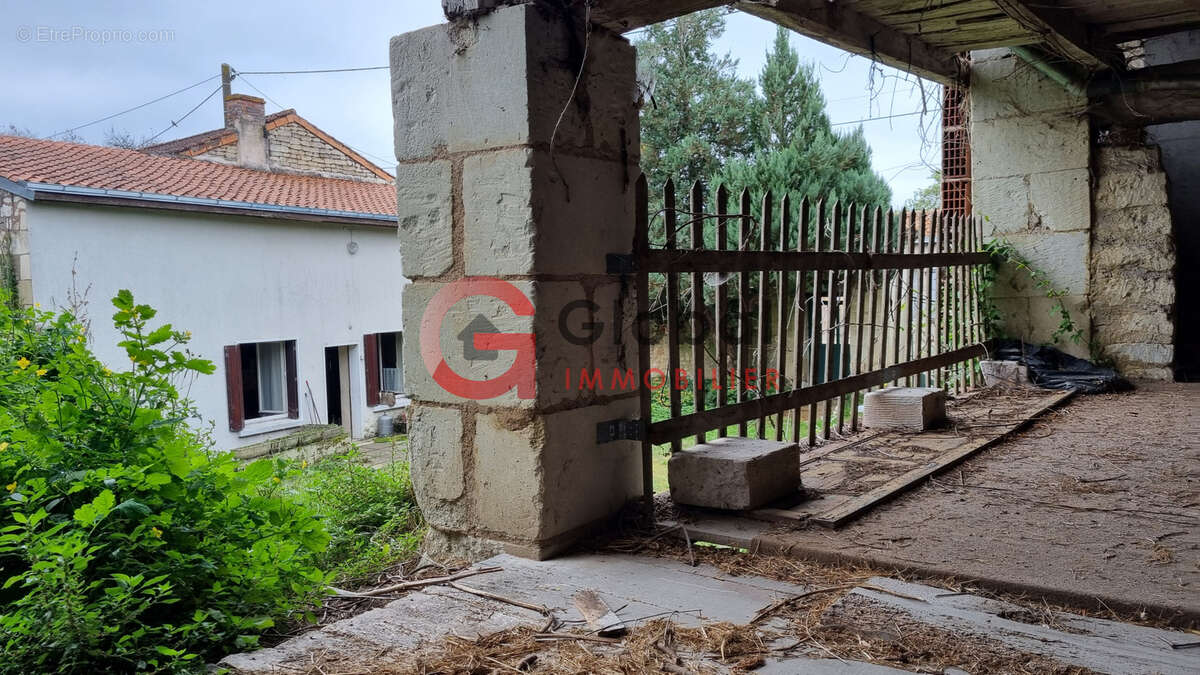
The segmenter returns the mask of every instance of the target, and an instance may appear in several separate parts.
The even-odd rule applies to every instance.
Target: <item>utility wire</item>
[[[883,116],[833,123],[829,126],[840,126],[868,122],[886,120],[904,117],[908,117],[917,115],[921,115],[925,113],[925,111],[914,111],[912,112]]]
[[[237,71],[243,75],[247,74],[254,75],[281,75],[304,74],[338,73],[343,72],[354,72],[380,70],[390,69],[390,65],[383,66],[348,68],[322,69],[306,70],[284,71]]]
[[[91,122],[58,132],[47,137],[49,140],[59,136],[77,131],[84,128],[94,125],[137,110],[166,99],[199,86],[220,76],[214,75],[198,82],[136,106],[107,116]]]
[[[146,140],[145,144],[148,145],[164,133],[169,130],[176,127],[185,120],[216,94],[222,90],[222,86],[218,86],[194,107],[190,110],[178,120],[171,121],[170,125]]]
[[[286,108],[243,76],[246,74],[240,71],[235,71],[237,77],[248,86],[260,94],[265,99],[280,109]],[[352,150],[362,155],[368,156],[386,166],[391,163],[391,161],[374,154],[346,144]]]

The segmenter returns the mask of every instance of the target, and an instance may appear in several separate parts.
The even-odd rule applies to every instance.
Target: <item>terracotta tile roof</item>
[[[257,205],[314,209],[379,216],[397,214],[394,185],[268,172],[190,159],[180,159],[115,148],[0,135],[0,178],[20,183],[42,183],[105,190],[128,191],[155,195],[241,202]]]

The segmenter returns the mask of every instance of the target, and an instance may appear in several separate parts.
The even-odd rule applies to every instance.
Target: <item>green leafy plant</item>
[[[1052,299],[1051,314],[1060,322],[1050,337],[1055,345],[1067,340],[1076,344],[1084,343],[1083,329],[1075,322],[1065,302],[1069,289],[1055,287],[1046,272],[1033,266],[1011,243],[999,238],[984,244],[984,250],[991,258],[992,264],[984,268],[981,291],[982,319],[986,333],[992,337],[1004,337],[1002,316],[995,302],[994,289],[1002,266],[1009,265],[1028,276],[1034,288],[1044,293],[1045,297]]]
[[[292,462],[283,486],[296,501],[310,508],[325,524],[331,539],[329,546],[316,560],[319,565],[330,572],[339,584],[355,585],[401,561],[408,560],[416,554],[424,533],[421,517],[416,503],[407,462],[395,461],[379,469],[365,465],[359,451],[353,450],[317,460],[310,465],[307,461]]]
[[[204,658],[255,646],[259,635],[277,620],[301,612],[322,595],[330,578],[315,562],[330,541],[325,527],[312,511],[283,490],[280,464],[264,459],[244,467],[229,453],[214,453],[188,423],[197,413],[178,391],[189,378],[214,372],[214,365],[188,352],[189,334],[166,325],[151,326],[156,311],[122,290],[113,301],[113,321],[130,362],[128,370],[112,371],[91,354],[82,328],[72,316],[0,305],[0,559],[0,639],[6,648],[1,672],[140,672],[202,670]]]

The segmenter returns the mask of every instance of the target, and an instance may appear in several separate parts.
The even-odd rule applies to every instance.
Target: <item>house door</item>
[[[327,347],[325,351],[325,371],[327,411],[327,418],[330,424],[342,426],[350,434],[352,429],[352,418],[349,346]]]

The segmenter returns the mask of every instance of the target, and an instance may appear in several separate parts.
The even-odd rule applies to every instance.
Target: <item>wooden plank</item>
[[[807,334],[806,325],[810,318],[810,312],[806,312],[806,274],[802,272],[795,272],[796,292],[796,311],[794,331],[796,380],[793,389],[803,389],[805,338]],[[806,196],[800,202],[799,213],[800,219],[796,250],[804,251],[807,246],[809,227],[809,202]],[[793,420],[792,441],[799,444],[802,418],[802,409],[797,407],[793,411]]]
[[[709,429],[775,414],[781,411],[806,405],[815,406],[817,402],[826,401],[843,393],[895,380],[904,376],[938,368],[963,360],[987,355],[984,345],[972,345],[962,349],[880,369],[841,380],[813,385],[793,391],[745,401],[699,413],[650,424],[648,434],[655,444],[664,443]],[[813,432],[810,424],[810,437]]]
[[[836,281],[837,270],[830,269],[827,273],[826,301],[829,308],[829,326],[823,337],[824,344],[825,372],[824,382],[834,382],[833,347],[833,341],[838,319],[838,313],[836,305]],[[831,235],[829,247],[830,251],[836,251],[839,245],[841,229],[841,216],[842,206],[840,202],[835,202],[833,207]],[[823,438],[829,440],[831,432],[831,400],[826,397],[823,407]]]
[[[889,361],[888,356],[889,330],[891,311],[891,293],[892,275],[886,268],[882,274],[883,283],[882,294],[882,321],[880,353],[880,367],[886,367]],[[884,223],[883,240],[883,251],[893,251],[893,230],[894,214],[893,209],[888,209]]]
[[[907,289],[904,284],[903,272],[898,270],[895,276],[896,290],[896,302],[895,331],[893,346],[893,355],[897,363],[901,362],[902,357],[901,344],[901,336],[902,330],[906,330],[906,326],[901,325]],[[907,209],[902,209],[896,224],[896,250],[903,253],[907,226]],[[892,383],[894,387],[899,384],[898,380]]]
[[[932,266],[963,266],[987,264],[990,259],[983,253],[865,253],[818,251],[719,251],[713,250],[676,252],[657,249],[650,251],[641,270],[653,273],[678,272],[682,273],[707,272],[727,273],[749,271],[832,271],[868,269],[912,270]]]
[[[576,594],[573,598],[573,603],[587,622],[594,633],[601,637],[616,637],[627,633],[627,628],[617,615],[600,596],[599,594],[592,590],[584,590]]]
[[[693,385],[694,407],[697,414],[705,410],[704,372],[705,328],[705,307],[703,273],[696,271],[692,275],[692,331],[691,335],[692,353],[692,372],[690,376]],[[692,249],[698,251],[704,248],[704,240],[703,236],[705,217],[704,194],[702,183],[698,180],[692,185],[690,197],[691,235]],[[696,436],[696,444],[703,444],[707,440],[704,432]]]
[[[766,270],[759,273],[759,287],[757,312],[757,390],[759,398],[765,394],[765,379],[767,368],[767,337],[769,313],[769,299],[770,275]],[[773,220],[772,195],[768,189],[762,197],[760,215],[760,248],[764,253],[769,251],[770,231]],[[765,416],[758,419],[757,437],[765,440],[767,420]]]
[[[737,376],[738,390],[737,399],[739,403],[747,400],[748,394],[744,372],[749,368],[750,320],[749,312],[750,300],[750,267],[742,270],[739,277],[739,304],[738,309],[739,321],[738,364]],[[751,203],[749,188],[742,190],[739,204],[741,217],[739,223],[737,252],[742,253],[747,250],[752,226]],[[737,420],[740,436],[746,436],[748,431],[747,418]]]
[[[728,405],[728,377],[729,357],[727,340],[729,303],[727,286],[722,278],[715,287],[716,299],[716,315],[714,323],[714,337],[716,345],[718,400],[720,406]],[[723,184],[718,187],[716,198],[717,224],[716,246],[717,250],[726,250],[728,246],[728,190]],[[723,427],[719,429],[719,437],[727,437],[729,428]]]
[[[854,353],[854,361],[853,374],[859,374],[863,372],[863,351],[866,315],[865,311],[866,299],[865,293],[866,275],[871,273],[859,270],[856,276],[856,292],[857,318],[855,331],[856,341]],[[867,241],[869,236],[867,210],[865,206],[860,210],[860,230],[858,234],[858,246],[860,254],[868,251]],[[858,411],[861,392],[857,391],[853,393],[851,423],[850,428],[852,432],[857,431],[858,427]]]
[[[913,361],[914,331],[914,307],[915,303],[914,288],[914,269],[906,269],[905,290],[905,305],[906,311],[905,334],[905,361]],[[907,237],[907,252],[911,254],[915,253],[915,242],[916,236],[915,221],[919,212],[915,210],[909,213],[908,219],[904,224],[904,233]],[[908,376],[905,381],[906,386],[912,386],[912,377]]]
[[[777,329],[777,393],[782,392],[787,370],[787,361],[786,357],[788,344],[787,321],[788,313],[787,272],[780,271],[778,276],[777,307],[776,317],[778,322]],[[779,251],[785,251],[789,250],[789,236],[792,224],[791,220],[789,195],[785,193],[780,203],[780,220]],[[776,418],[775,441],[782,441],[784,436],[785,418],[785,412],[781,411]]]
[[[881,275],[874,271],[868,271],[868,277],[871,281],[870,322],[868,334],[869,340],[867,371],[874,370],[875,361],[876,325],[879,319],[879,301],[881,293],[881,285],[878,281]],[[869,252],[879,251],[881,232],[881,208],[877,205],[872,212]]]
[[[822,338],[821,331],[823,320],[823,313],[821,305],[821,273],[813,270],[812,277],[812,290],[810,311],[812,316],[811,323],[812,329],[810,339],[811,348],[810,353],[811,367],[810,380],[810,387],[815,386],[821,378],[819,366],[820,362],[818,355]],[[824,246],[825,228],[825,210],[824,201],[820,200],[817,204],[817,217],[815,243],[815,252],[820,252]],[[809,405],[809,431],[808,438],[810,447],[816,444],[817,416],[816,398]]]
[[[937,313],[935,319],[935,338],[936,348],[939,352],[945,349],[944,331],[946,310],[946,267],[939,266],[937,272]],[[945,251],[946,228],[948,219],[942,219],[938,222],[935,234],[937,241],[936,251],[941,252]],[[938,368],[937,373],[937,386],[942,388],[946,387],[946,378],[944,369]]]
[[[931,267],[925,267],[921,273],[921,293],[923,309],[922,317],[923,327],[922,333],[919,337],[924,343],[924,351],[927,356],[936,353],[933,345],[932,334],[933,315],[934,305],[932,295],[932,277],[933,271]],[[922,220],[920,252],[924,253],[928,252],[932,246],[931,234],[942,215],[941,210],[934,210],[929,215],[930,220],[927,229],[926,221]],[[932,386],[932,379],[927,375],[922,386]]]
[[[852,272],[848,270],[841,273],[842,279],[842,292],[840,302],[841,335],[839,341],[839,356],[836,371],[839,379],[850,374],[847,370],[848,350],[850,341],[851,279]],[[855,205],[851,204],[847,209],[845,241],[843,251],[852,251],[855,226],[857,222]],[[838,432],[840,436],[845,433],[845,424],[847,393],[842,393],[838,400]]]
[[[837,527],[848,520],[912,487],[917,482],[951,467],[969,457],[1004,440],[1046,412],[1068,400],[1075,392],[1071,390],[1051,394],[1037,403],[1033,409],[1026,413],[1023,421],[1014,423],[1013,427],[1002,434],[967,444],[915,469],[901,475],[876,488],[856,497],[837,507],[812,518],[812,522],[828,527]]]
[[[667,383],[671,418],[682,414],[680,389],[674,383],[680,368],[680,328],[679,321],[680,301],[679,278],[675,272],[666,272],[667,307],[667,338],[668,364]],[[673,180],[668,179],[664,187],[665,244],[667,250],[677,250],[677,231],[678,225],[675,186]],[[672,443],[671,453],[682,451],[682,442],[677,440]],[[645,275],[649,272],[638,272],[639,275]],[[644,365],[643,373],[649,372]],[[648,331],[641,335],[651,335]]]
[[[635,221],[634,256],[645,256],[649,249],[648,189],[645,174],[638,177],[635,187]],[[647,432],[641,443],[641,455],[644,517],[653,523],[654,515],[653,464],[653,446]],[[649,274],[635,273],[635,286],[637,313],[637,335],[650,336],[649,287]],[[639,405],[639,416],[647,427],[652,417],[652,390],[644,385],[640,388]],[[650,340],[638,340],[638,362],[641,372],[646,373],[651,367]]]

